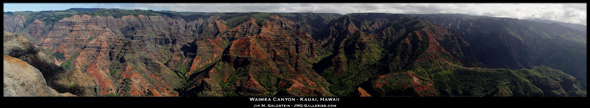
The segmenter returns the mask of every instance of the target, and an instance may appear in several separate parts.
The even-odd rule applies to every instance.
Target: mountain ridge
[[[353,96],[358,92],[377,96],[584,96],[585,85],[579,87],[576,80],[582,76],[567,70],[564,78],[554,67],[565,69],[554,64],[540,64],[554,66],[549,68],[534,69],[538,65],[534,59],[519,59],[537,51],[520,54],[522,50],[512,50],[505,53],[512,55],[521,67],[511,65],[494,65],[511,62],[487,61],[480,56],[482,45],[477,45],[471,35],[464,32],[473,30],[445,26],[445,22],[453,19],[439,21],[432,19],[440,16],[373,13],[340,14],[296,13],[181,13],[157,11],[109,9],[105,10],[85,11],[81,16],[76,13],[65,13],[71,16],[58,20],[30,20],[26,16],[35,16],[21,13],[4,14],[5,31],[16,32],[32,40],[35,45],[54,57],[53,63],[67,70],[78,70],[89,74],[101,88],[99,96],[284,96]],[[456,79],[446,83],[439,79],[464,77],[463,71],[482,73],[471,77],[483,77],[482,74],[506,75],[511,77],[502,79],[512,83],[458,83]],[[498,30],[498,33],[484,36],[492,37],[506,35],[517,38],[498,38],[503,41],[523,40],[519,38],[538,39],[517,34],[530,31],[515,29],[519,31]],[[540,77],[524,77],[518,73],[521,68],[532,69],[534,74],[547,71],[561,77],[544,76]],[[573,34],[554,37],[568,42],[572,39],[581,39],[577,33],[572,30]],[[545,84],[525,82],[532,79],[551,82],[552,86],[543,88]],[[542,49],[538,47],[530,47],[526,44],[515,48],[511,41],[507,48]],[[456,86],[469,86],[476,88],[480,91],[469,92],[469,88],[453,87]],[[112,16],[100,16],[112,11],[123,13]],[[572,81],[566,74],[573,74],[577,77]],[[518,20],[501,20],[519,24]],[[390,78],[409,78],[409,80],[394,80]],[[549,32],[549,37],[556,36],[557,32]],[[342,82],[347,78],[353,78],[352,82]],[[554,60],[548,63],[560,63],[564,61]],[[561,46],[576,46],[580,44],[556,45]],[[406,86],[392,85],[397,83],[410,85]],[[490,28],[494,26],[483,26],[478,29]],[[508,68],[511,70],[493,69],[489,68]],[[526,86],[537,89],[520,89]],[[566,55],[572,52],[565,52],[560,55]],[[487,87],[495,85],[500,87]],[[499,19],[490,18],[494,21]]]

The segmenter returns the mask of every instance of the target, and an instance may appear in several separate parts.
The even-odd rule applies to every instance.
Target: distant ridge
[[[101,9],[105,9],[103,8],[71,8],[66,10],[69,10],[81,12],[93,12]]]
[[[587,33],[587,26],[585,25],[575,24],[569,23],[565,23],[553,21],[548,20],[536,19],[524,19],[530,21],[545,23],[550,24],[557,24],[561,26],[567,27],[573,29]]]
[[[48,56],[45,63],[64,70],[67,74],[46,78],[48,84],[56,84],[56,92],[68,92],[80,96],[155,96],[210,97],[286,96],[293,97],[346,97],[369,96],[379,97],[402,96],[435,96],[450,97],[457,96],[480,97],[496,96],[503,97],[586,97],[587,55],[587,33],[558,25],[516,19],[458,14],[401,14],[379,13],[353,13],[344,15],[331,13],[218,12],[214,13],[88,8],[73,8],[69,10],[4,13],[4,31],[17,34],[30,41],[32,45]],[[41,72],[59,72],[39,67]],[[27,56],[26,60],[36,60],[35,56]]]

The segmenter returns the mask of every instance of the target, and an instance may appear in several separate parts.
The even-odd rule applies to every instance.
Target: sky
[[[537,19],[585,25],[587,25],[587,3],[4,3],[4,12],[17,11],[31,11],[54,10],[63,10],[71,8],[108,8],[131,9],[141,9],[158,11],[163,10],[190,12],[303,12],[326,13],[337,13],[341,14],[369,12],[376,13],[427,14],[443,13],[477,15],[483,16],[502,17],[522,19]]]

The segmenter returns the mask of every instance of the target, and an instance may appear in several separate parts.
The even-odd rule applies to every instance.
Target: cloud
[[[95,6],[93,7],[106,8],[137,9],[164,10],[190,12],[303,12],[326,13],[337,13],[342,14],[368,12],[379,13],[394,13],[417,14],[450,13],[458,13],[463,14],[513,18],[524,19],[539,19],[548,20],[586,25],[587,21],[587,4],[583,3],[100,3],[98,4],[90,4]]]
[[[583,4],[564,3],[566,4],[544,3],[523,4],[507,3],[492,4],[490,3],[479,4],[471,3],[384,3],[300,3],[203,3],[197,4],[193,3],[189,4],[183,3],[167,3],[163,4],[125,4],[121,7],[140,9],[169,10],[174,11],[207,12],[304,12],[327,13],[337,13],[342,14],[366,12],[385,13],[408,13],[412,14],[416,13],[421,14],[444,13],[457,13],[475,15],[480,15],[498,17],[505,17],[523,19],[541,19],[586,25],[587,21],[587,5],[582,3]]]

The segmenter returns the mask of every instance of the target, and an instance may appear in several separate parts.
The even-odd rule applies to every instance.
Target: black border
[[[139,105],[151,105],[155,104],[178,105],[191,105],[206,106],[229,107],[251,107],[255,104],[335,104],[339,107],[348,107],[353,106],[357,107],[378,106],[404,105],[417,106],[441,106],[468,105],[485,106],[508,105],[524,105],[528,106],[545,105],[588,105],[590,102],[587,97],[371,97],[367,98],[353,97],[340,97],[340,101],[334,102],[303,102],[299,101],[293,102],[278,102],[266,101],[262,102],[256,101],[250,101],[248,97],[2,97],[2,105],[11,104],[27,105],[42,104],[62,104],[66,105],[87,104],[116,104]]]

